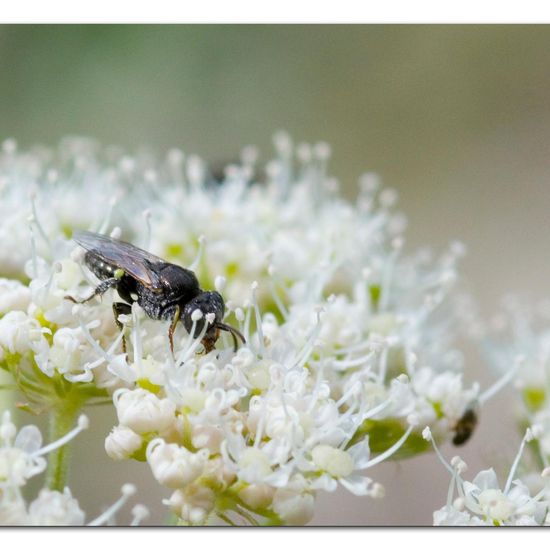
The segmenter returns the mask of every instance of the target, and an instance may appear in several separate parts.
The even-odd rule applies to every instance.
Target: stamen
[[[144,519],[148,518],[150,514],[148,508],[142,504],[138,504],[132,509],[132,513],[133,519],[130,525],[133,526],[139,526]]]
[[[82,431],[89,427],[89,421],[87,415],[81,415],[78,420],[77,426],[60,439],[51,443],[35,452],[30,456],[38,457],[49,453],[63,446],[75,437]]]
[[[486,390],[479,396],[479,400],[480,404],[484,404],[495,395],[511,381],[524,361],[524,358],[516,358],[515,365],[510,369],[498,380],[491,386]]]
[[[455,469],[452,475],[451,480],[449,486],[447,498],[447,506],[451,508],[453,500],[454,494],[454,490],[457,478],[458,473],[456,469]]]
[[[182,350],[179,356],[177,361],[178,365],[182,365],[195,351],[198,346],[201,345],[202,340],[207,331],[209,327],[208,323],[205,322],[203,328],[199,334],[195,339],[193,336],[195,333],[197,321],[202,317],[202,313],[200,310],[195,310],[192,315],[193,322],[190,333],[185,345]],[[201,314],[199,318],[193,319],[193,315],[198,311]]]
[[[392,401],[392,397],[389,397],[381,403],[371,409],[366,413],[364,415],[361,420],[361,422],[368,419],[373,417],[380,412],[390,405]]]
[[[342,396],[336,403],[335,405],[338,409],[359,389],[360,389],[361,385],[359,381],[356,381]]]
[[[373,498],[383,498],[385,495],[385,489],[383,485],[375,482],[372,487],[369,493],[369,495]]]
[[[205,246],[206,241],[206,237],[202,234],[198,239],[199,247],[195,258],[191,265],[190,265],[188,269],[192,270],[190,271],[195,271],[199,265],[201,261],[203,254]]]
[[[404,434],[397,442],[384,452],[378,455],[378,456],[367,462],[363,469],[369,468],[383,461],[389,457],[397,451],[405,442],[414,428],[414,426],[410,425]]]
[[[264,342],[264,337],[262,327],[262,321],[260,312],[256,297],[256,291],[258,287],[258,282],[254,281],[251,286],[252,292],[252,306],[254,310],[255,314],[257,328],[257,332],[259,343],[259,353],[260,357],[264,357],[266,352]]]
[[[119,331],[117,336],[107,351],[107,356],[110,357],[112,356],[114,352],[118,347],[124,336],[124,331]]]
[[[35,279],[38,275],[38,259],[36,249],[36,242],[33,227],[33,216],[30,216],[28,220],[29,222],[30,237],[31,243],[31,249],[32,271],[31,277]]]
[[[371,340],[367,340],[345,347],[339,347],[335,350],[338,355],[347,355],[352,354],[357,352],[368,351],[378,351],[380,347],[380,342],[374,342]]]
[[[369,362],[375,355],[375,351],[371,351],[364,356],[353,359],[341,360],[336,360],[332,361],[332,364],[335,369],[341,370],[351,368],[358,366],[363,365]]]
[[[139,311],[141,308],[135,301],[132,305],[132,318],[133,320],[132,337],[133,350],[134,354],[133,361],[137,368],[140,378],[142,375],[143,370],[142,367],[142,359],[143,351],[140,330],[140,320]]]
[[[227,281],[225,277],[221,276],[216,276],[214,284],[215,288],[217,292],[222,293],[225,289]],[[228,307],[228,304],[225,305]]]
[[[503,493],[507,494],[510,489],[513,480],[518,466],[522,456],[526,443],[533,439],[533,435],[532,430],[528,428],[522,440],[517,454],[515,458],[508,476],[506,484]]]
[[[146,233],[143,245],[143,247],[146,251],[150,246],[151,236],[152,235],[151,220],[151,213],[150,209],[145,209],[142,214],[146,224]]]
[[[122,493],[120,498],[104,512],[94,520],[87,525],[90,526],[99,526],[105,524],[112,519],[115,515],[126,503],[130,497],[136,493],[136,487],[131,484],[126,484],[122,486],[121,493]]]
[[[80,315],[79,316],[80,305],[77,305],[72,308],[73,315],[77,317],[79,324],[84,336],[89,343],[96,352],[107,362],[109,362],[111,358],[109,354],[103,349],[93,337],[90,332],[87,325],[84,324]]]
[[[31,202],[32,216],[32,221],[36,226],[41,236],[50,249],[51,251],[51,243],[48,237],[39,220],[37,213],[35,200],[36,198],[36,192],[32,190],[29,196]]]
[[[111,232],[110,235],[110,237],[117,240],[121,238],[122,232],[121,228],[119,226],[115,226]]]
[[[261,442],[263,435],[263,429],[265,422],[265,417],[266,401],[265,397],[262,401],[260,415],[254,441],[253,447],[258,448]]]
[[[273,265],[268,266],[268,273],[270,277],[269,289],[273,299],[282,316],[286,320],[289,314],[287,309],[280,298],[277,292],[275,284],[276,280],[274,275],[275,273]]]
[[[251,303],[247,300],[243,305],[244,308],[245,306],[246,311],[243,328],[242,331],[246,338],[247,342],[250,342],[251,335],[250,332],[251,314],[252,308]]]
[[[389,304],[390,290],[394,273],[394,269],[402,247],[402,242],[396,240],[392,245],[394,249],[388,259],[385,267],[381,284],[381,294],[379,304],[379,310],[383,312],[386,310]]]
[[[316,315],[316,325],[312,331],[312,332],[299,354],[295,361],[293,368],[299,368],[303,366],[307,361],[313,351],[316,341],[321,329],[321,313],[325,310],[322,308],[317,308]]]
[[[117,201],[117,197],[112,197],[109,201],[108,207],[106,215],[97,232],[101,234],[105,234],[110,224],[113,209]]]
[[[407,344],[405,348],[405,363],[407,372],[410,376],[414,375],[415,371],[415,366],[417,362],[417,357],[415,353],[410,350],[410,346]]]
[[[314,388],[313,393],[313,399],[311,399],[307,409],[307,413],[311,413],[313,410],[319,398],[319,391],[321,384],[324,380],[323,378],[325,363],[325,361],[321,360],[318,365],[316,379]]]
[[[422,435],[424,439],[431,442],[435,452],[438,457],[442,463],[453,476],[455,471],[455,470],[445,459],[439,450],[432,435],[430,428],[428,426],[422,431]]]
[[[15,436],[17,432],[16,426],[11,422],[11,415],[10,411],[4,411],[2,418],[2,421],[0,425],[0,438],[8,445]]]
[[[48,279],[41,289],[43,299],[45,300],[50,291],[54,276],[62,271],[62,266],[60,262],[55,262],[52,267]]]

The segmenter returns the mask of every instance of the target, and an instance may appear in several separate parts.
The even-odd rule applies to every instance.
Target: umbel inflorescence
[[[456,266],[464,248],[457,242],[436,259],[426,251],[404,254],[405,217],[395,211],[396,193],[380,187],[374,175],[362,176],[354,203],[339,196],[338,182],[327,174],[328,144],[294,146],[285,133],[275,135],[276,157],[261,169],[255,148],[245,147],[238,163],[227,166],[222,177],[211,173],[206,163],[175,148],[159,161],[146,152],[134,156],[82,139],[66,139],[56,148],[19,152],[13,140],[4,142],[0,160],[0,349],[0,364],[21,396],[20,408],[52,417],[53,432],[60,438],[71,429],[81,409],[93,403],[115,406],[118,422],[106,437],[105,450],[114,461],[138,460],[168,493],[164,503],[181,524],[203,524],[217,519],[228,523],[305,524],[313,517],[316,493],[342,487],[355,494],[378,499],[385,491],[375,480],[375,465],[385,460],[396,460],[431,450],[430,441],[454,439],[469,414],[475,418],[484,402],[511,376],[509,371],[489,390],[463,384],[461,356],[454,343],[453,311],[449,304],[457,279]],[[221,333],[215,348],[207,353],[194,331],[177,324],[171,350],[167,321],[153,320],[135,303],[115,320],[113,313],[114,289],[87,303],[74,304],[88,297],[99,282],[83,263],[83,250],[70,238],[74,229],[88,230],[126,241],[195,272],[203,289],[220,291],[226,302],[224,323],[241,332],[245,340],[236,350],[230,333]],[[47,490],[66,495],[68,459],[61,446],[52,455],[46,478]],[[9,453],[0,454],[0,497],[3,507],[10,506],[14,484]],[[193,320],[207,328],[212,319],[198,311]],[[421,435],[429,425],[430,442]]]

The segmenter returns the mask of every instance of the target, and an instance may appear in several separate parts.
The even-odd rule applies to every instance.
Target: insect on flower
[[[224,300],[218,292],[202,290],[193,271],[172,264],[129,243],[103,235],[85,231],[75,231],[72,238],[87,251],[84,256],[84,263],[101,281],[89,297],[79,302],[71,297],[67,298],[76,303],[84,303],[96,296],[100,296],[111,288],[115,288],[123,302],[113,302],[113,310],[117,326],[123,331],[123,325],[118,319],[119,314],[127,314],[131,312],[131,304],[136,301],[150,318],[157,320],[171,320],[169,331],[170,346],[173,353],[173,335],[178,322],[182,321],[187,331],[195,338],[202,336],[202,343],[207,353],[214,349],[221,330],[228,332],[232,335],[235,351],[238,345],[237,336],[245,344],[245,339],[238,330],[222,322],[225,310]],[[213,314],[213,319],[208,327],[204,325]],[[126,353],[126,344],[123,338],[123,349]],[[201,316],[193,315],[198,310]]]
[[[455,446],[460,446],[466,443],[472,435],[475,428],[476,428],[478,421],[478,415],[472,407],[467,408],[462,416],[455,425],[455,434],[452,441]]]

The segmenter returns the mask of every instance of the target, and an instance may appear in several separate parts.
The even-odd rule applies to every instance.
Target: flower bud
[[[37,320],[28,317],[27,314],[21,311],[10,311],[0,318],[0,347],[6,348],[10,353],[24,353],[35,348],[39,345],[41,340],[46,343],[41,334],[41,328]]]
[[[142,438],[132,430],[125,425],[115,426],[105,441],[105,449],[108,456],[114,460],[124,460],[130,458],[135,452],[141,448],[142,444]]]
[[[309,493],[296,491],[284,488],[280,488],[275,491],[272,507],[286,525],[305,525],[312,519],[314,512],[315,497]]]
[[[82,278],[82,273],[79,265],[75,261],[68,259],[60,261],[60,271],[56,274],[55,279],[56,285],[63,290],[68,290],[76,287]]]
[[[252,447],[243,451],[239,459],[238,464],[240,471],[239,478],[247,482],[252,483],[258,480],[261,480],[273,473],[267,457],[261,450]]]
[[[224,434],[222,430],[214,426],[197,426],[193,428],[192,435],[192,445],[196,448],[200,449],[204,448],[208,449],[211,454],[215,454],[219,453],[221,444],[224,439]]]
[[[116,391],[114,395],[114,403],[116,407],[120,424],[124,425],[128,427],[138,434],[150,432],[154,432],[163,433],[168,431],[174,426],[176,418],[175,416],[176,406],[173,402],[167,399],[160,399],[155,395],[145,390],[140,388],[133,390],[123,388]]]
[[[269,367],[270,365],[266,362],[259,362],[247,371],[246,375],[249,382],[253,388],[263,391],[267,390],[270,384],[271,380],[269,372]]]
[[[25,311],[30,303],[31,295],[29,288],[16,280],[6,279],[0,279],[0,316],[10,311],[18,310]]]
[[[351,474],[354,468],[354,462],[350,455],[345,451],[326,445],[317,445],[312,452],[312,457],[315,464],[322,470],[334,477],[345,477]]]
[[[169,505],[173,512],[182,519],[192,524],[203,524],[208,518],[208,516],[214,507],[215,501],[215,493],[210,489],[201,485],[193,484],[182,490],[178,490],[173,493],[170,498],[163,501],[163,503]]]
[[[200,412],[203,408],[205,403],[206,395],[204,392],[199,389],[195,388],[185,388],[181,390],[181,400],[182,406],[187,408],[194,413]]]
[[[267,508],[271,503],[276,489],[265,484],[253,484],[246,487],[239,492],[239,496],[243,502],[253,509],[262,508]]]
[[[203,450],[193,453],[184,448],[174,444],[166,444],[162,439],[155,439],[149,443],[146,455],[153,474],[159,483],[167,487],[174,489],[184,487],[189,484],[202,475],[209,455],[208,450]]]

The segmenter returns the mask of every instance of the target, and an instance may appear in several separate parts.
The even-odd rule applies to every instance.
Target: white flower
[[[460,511],[452,506],[446,506],[438,510],[433,513],[433,526],[453,526],[484,525],[483,520],[464,511]]]
[[[13,354],[24,354],[28,352],[34,352],[39,353],[47,347],[47,342],[44,336],[44,330],[36,319],[31,318],[24,311],[11,311],[0,318],[0,347],[6,352]]]
[[[536,495],[531,497],[527,486],[519,480],[514,477],[526,443],[533,438],[533,430],[528,429],[509,473],[505,486],[501,489],[495,472],[492,468],[479,472],[471,482],[462,479],[460,474],[465,468],[465,463],[461,460],[456,458],[451,462],[452,466],[446,463],[436,446],[434,439],[430,438],[440,459],[452,473],[452,478],[446,506],[434,513],[434,525],[541,525],[545,522],[549,508],[549,502],[544,500],[545,490],[541,491]],[[453,502],[453,497],[455,485],[460,497]]]
[[[415,404],[415,411],[420,425],[430,423],[436,436],[448,434],[450,429],[454,429],[466,410],[476,401],[479,395],[479,388],[477,384],[468,389],[463,388],[462,373],[446,372],[438,373],[428,368],[422,368],[414,372],[411,378],[411,385],[418,398]]]
[[[46,489],[41,490],[37,499],[32,502],[29,507],[29,524],[33,525],[48,526],[60,525],[69,526],[76,526],[83,525],[85,520],[85,514],[80,508],[77,500],[72,497],[69,488],[65,488],[63,493]]]
[[[305,525],[311,520],[314,514],[315,496],[307,490],[307,485],[302,476],[296,476],[291,479],[286,487],[277,489],[273,497],[273,509],[286,524],[291,525]]]
[[[9,411],[4,411],[0,427],[0,483],[4,484],[9,487],[20,487],[26,484],[28,479],[44,471],[47,463],[43,456],[61,446],[74,437],[88,426],[87,417],[81,416],[76,428],[59,440],[42,447],[42,436],[37,427],[32,425],[26,426],[17,432],[15,426],[11,421],[11,415]]]
[[[76,526],[84,524],[85,515],[68,487],[61,492],[45,488],[41,490],[37,498],[27,506],[21,490],[29,478],[42,473],[46,467],[44,456],[63,446],[88,426],[88,419],[83,415],[79,418],[77,426],[58,440],[42,447],[42,436],[37,426],[28,425],[18,431],[12,422],[10,412],[4,411],[0,427],[0,525],[41,525],[50,526],[57,525]],[[122,487],[122,496],[98,517],[90,522],[89,525],[102,525],[113,520],[115,514],[135,492],[135,486],[128,484]],[[133,509],[134,520],[131,524],[136,525],[147,516],[146,508],[138,506]]]
[[[207,487],[195,484],[191,484],[184,489],[176,490],[169,499],[162,501],[167,505],[182,519],[190,524],[199,525],[204,523],[213,509],[215,502],[215,494],[213,490]]]
[[[29,521],[25,501],[18,496],[11,497],[4,495],[0,499],[0,526],[17,526],[28,525]]]
[[[29,288],[16,280],[0,278],[0,316],[14,310],[26,311],[31,299],[31,294]]]

